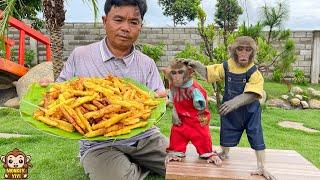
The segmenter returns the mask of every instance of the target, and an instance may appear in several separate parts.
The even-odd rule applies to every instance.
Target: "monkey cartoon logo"
[[[29,155],[27,155],[18,149],[16,148],[6,154],[1,156],[1,160],[4,164],[3,167],[5,168],[4,179],[27,179],[28,177],[28,168],[32,166],[30,162],[31,160],[31,156]]]

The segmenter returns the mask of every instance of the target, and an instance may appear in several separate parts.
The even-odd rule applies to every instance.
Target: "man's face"
[[[251,46],[239,46],[236,48],[236,52],[238,59],[238,64],[241,66],[246,66],[250,63],[251,59],[250,58],[253,52],[253,50]]]
[[[118,6],[113,6],[110,10],[107,15],[102,17],[108,40],[109,45],[110,45],[120,50],[126,50],[132,47],[133,44],[137,39],[139,35],[142,25],[142,21],[139,9],[137,6],[124,6],[116,7]]]

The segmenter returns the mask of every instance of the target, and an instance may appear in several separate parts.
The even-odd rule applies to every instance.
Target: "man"
[[[71,54],[62,71],[57,81],[63,81],[68,80],[73,77],[104,77],[108,75],[123,77],[129,77],[138,81],[157,93],[158,95],[165,94],[165,89],[154,61],[134,48],[134,43],[137,39],[140,33],[142,26],[142,20],[147,9],[146,0],[106,0],[104,9],[106,14],[102,18],[107,37],[101,41],[89,45],[76,48]],[[166,154],[165,150],[168,144],[168,140],[161,134],[157,128],[151,128],[151,129],[131,138],[123,140],[93,141],[80,141],[80,148],[81,162],[85,171],[91,179],[144,179],[148,174],[149,170],[162,175],[166,173],[164,163]]]

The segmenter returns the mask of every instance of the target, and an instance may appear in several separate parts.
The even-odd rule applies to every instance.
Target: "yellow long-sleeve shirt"
[[[259,71],[257,69],[251,76],[249,80],[246,84],[245,87],[244,92],[250,92],[255,93],[262,97],[263,91],[263,87],[264,81],[263,77]],[[208,82],[212,82],[223,81],[224,79],[225,74],[223,66],[223,64],[213,64],[215,65],[211,65],[207,66],[208,80]],[[229,58],[228,63],[229,72],[236,74],[241,74],[247,72],[254,64],[253,62],[246,67],[242,67],[237,65],[234,60],[230,59]]]

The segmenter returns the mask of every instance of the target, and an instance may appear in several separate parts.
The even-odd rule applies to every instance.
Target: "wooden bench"
[[[187,152],[187,156],[183,162],[169,162],[167,166],[166,174],[165,178],[169,180],[175,179],[184,180],[193,180],[216,179],[242,179],[261,180],[265,178],[258,176],[251,176],[250,172],[256,169],[256,159],[254,151],[250,148],[239,148],[235,147],[230,149],[230,159],[224,161],[222,167],[218,167],[212,164],[207,164],[205,160],[199,159],[195,149],[193,145],[188,145]],[[279,180],[320,180],[320,170],[296,152],[291,150],[280,150],[266,149],[266,165],[269,171]]]

